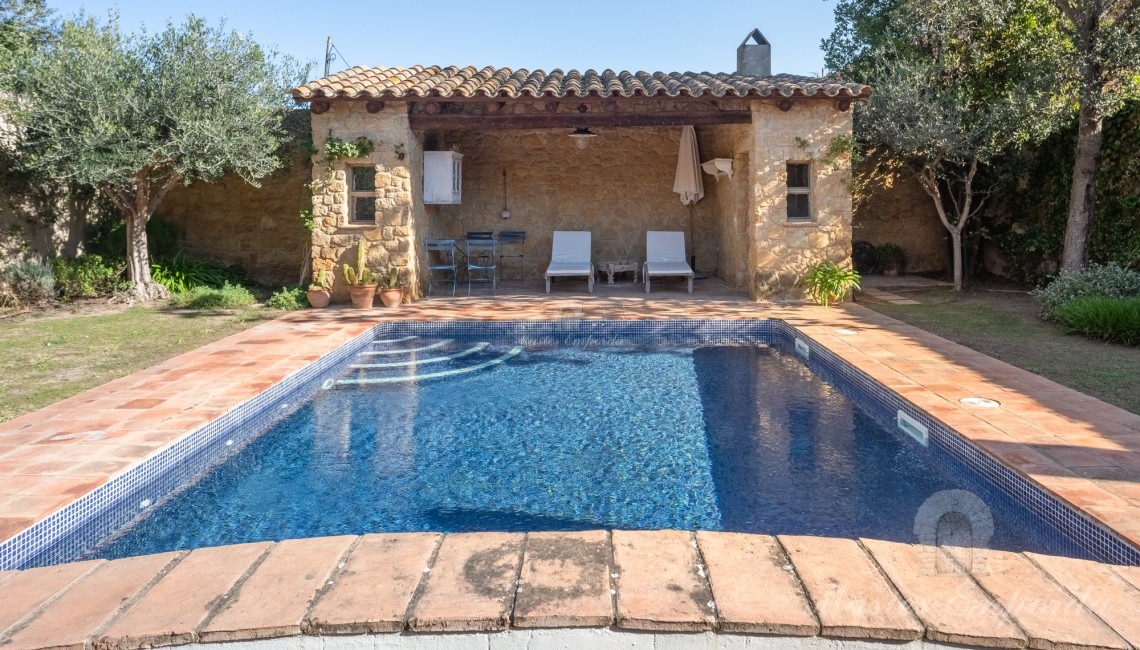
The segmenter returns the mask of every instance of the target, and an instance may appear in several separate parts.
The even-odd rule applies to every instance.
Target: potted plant
[[[358,245],[356,270],[347,264],[343,264],[343,275],[349,287],[350,298],[354,308],[363,309],[370,309],[373,304],[377,286],[374,275],[366,265],[366,256],[368,245],[367,240],[361,239]]]
[[[907,260],[906,252],[901,246],[892,243],[888,243],[880,246],[875,249],[875,253],[877,266],[883,275],[892,276],[903,274]]]
[[[814,265],[803,281],[810,296],[824,307],[829,307],[831,303],[842,301],[853,289],[859,289],[860,274],[853,269],[840,267],[831,261],[824,261]]]
[[[381,288],[379,293],[382,304],[386,307],[390,308],[399,306],[402,302],[404,293],[403,288],[399,286],[398,272],[398,268],[394,265],[389,268],[386,280]]]
[[[311,307],[320,309],[327,307],[331,299],[331,282],[325,269],[319,269],[315,280],[309,285],[307,293],[307,299]]]

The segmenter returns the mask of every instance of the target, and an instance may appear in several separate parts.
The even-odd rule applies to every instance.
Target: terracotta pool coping
[[[981,647],[1020,648],[1128,648],[1140,645],[1140,567],[1112,567],[1088,561],[1031,554],[927,547],[881,541],[666,530],[556,533],[388,534],[305,539],[210,548],[108,561],[93,561],[0,573],[0,644],[9,649],[88,648],[123,650],[200,642],[238,641],[307,635],[465,632],[586,627],[649,632],[714,632],[906,642],[919,639]]]

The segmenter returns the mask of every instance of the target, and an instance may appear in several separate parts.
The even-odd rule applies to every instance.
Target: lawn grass
[[[859,304],[1090,395],[1140,415],[1140,348],[1098,342],[1074,335],[1065,335],[1058,327],[1039,319],[1037,302],[1025,292],[1005,290],[968,290],[958,295],[946,288],[915,290],[886,289],[899,295],[919,301],[921,305],[897,305],[880,303],[860,296]]]
[[[0,320],[0,423],[111,380],[151,366],[164,360],[274,317],[281,312],[254,310],[227,312],[178,312],[156,308],[133,307],[109,312],[96,313],[48,311]]]

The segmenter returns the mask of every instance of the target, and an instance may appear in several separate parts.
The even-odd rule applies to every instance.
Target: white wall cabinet
[[[425,151],[424,156],[424,204],[460,204],[462,187],[462,154],[451,151]]]

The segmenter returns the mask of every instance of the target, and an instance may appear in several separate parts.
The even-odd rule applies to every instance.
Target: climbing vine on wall
[[[313,181],[304,186],[309,190],[310,196],[319,189],[321,184],[331,182],[334,172],[334,163],[339,160],[348,159],[365,158],[373,152],[375,147],[374,143],[364,135],[349,141],[334,137],[330,137],[325,141],[323,158],[317,159],[316,163],[325,167],[325,180],[321,183]],[[302,209],[299,214],[303,226],[311,232],[315,226],[311,209]],[[306,144],[311,157],[315,157],[318,152],[311,141]]]
[[[1075,126],[1049,138],[1036,148],[1015,159],[1009,160],[1007,178],[1003,188],[999,223],[993,228],[993,238],[1006,262],[1008,276],[1036,283],[1055,273],[1062,249],[1067,216],[1076,134]],[[1140,269],[1140,102],[1134,102],[1105,123],[1103,157],[1097,179],[1097,210],[1093,225],[1090,255],[1093,262],[1115,262],[1124,266]]]
[[[360,136],[353,140],[347,141],[337,138],[331,137],[326,140],[323,162],[326,166],[326,170],[331,172],[333,163],[343,159],[364,158],[371,154],[376,146],[368,137]]]
[[[307,206],[299,211],[299,216],[302,227],[311,234],[316,225],[311,207],[312,195],[332,181],[335,172],[334,163],[339,160],[365,158],[373,152],[375,147],[374,143],[364,135],[348,141],[331,136],[325,141],[323,157],[315,160],[315,164],[324,166],[325,174],[323,181],[311,181],[305,185],[309,195]],[[309,273],[311,262],[311,248],[306,246],[299,282],[303,284]],[[315,158],[319,152],[310,140],[304,143],[310,158]]]

